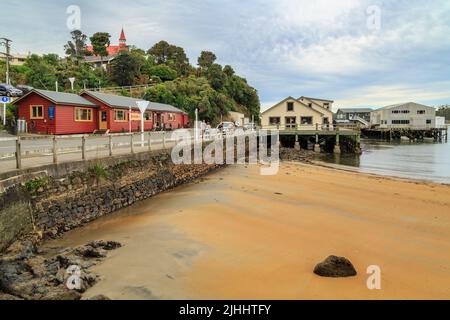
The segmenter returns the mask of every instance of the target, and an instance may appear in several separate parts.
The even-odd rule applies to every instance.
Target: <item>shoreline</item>
[[[204,181],[179,187],[110,217],[99,220],[82,229],[75,230],[55,242],[61,245],[78,244],[111,235],[125,245],[93,269],[102,276],[102,280],[85,294],[85,299],[102,293],[114,299],[352,299],[444,298],[450,293],[444,283],[450,283],[447,269],[450,262],[445,254],[449,249],[449,218],[445,212],[450,206],[447,186],[430,183],[424,184],[401,179],[362,174],[349,175],[344,171],[307,164],[283,163],[279,176],[260,177],[255,167],[230,166],[204,177]],[[358,271],[358,277],[346,279],[324,279],[312,274],[313,266],[331,254],[346,256],[353,262]],[[383,275],[383,291],[370,291],[365,287],[367,265],[380,264]]]
[[[314,170],[323,170],[340,173],[350,173],[359,179],[364,179],[366,178],[379,180],[379,182],[383,181],[387,185],[392,182],[397,183],[407,183],[421,186],[422,187],[449,187],[450,185],[446,184],[436,183],[431,181],[417,180],[407,178],[387,176],[363,172],[356,170],[352,170],[352,168],[340,165],[335,165],[307,159],[308,154],[302,161],[281,161],[281,168],[282,172],[286,167],[293,166],[300,168]],[[177,194],[181,189],[193,187],[197,184],[201,184],[204,179],[208,180],[210,176],[220,175],[222,170],[226,170],[231,167],[227,166],[221,170],[216,169],[204,176],[201,176],[188,183],[179,186],[173,189],[168,190],[156,196],[157,198],[162,197],[169,197],[173,194]],[[41,249],[46,247],[49,243],[63,241],[66,237],[70,237],[70,234],[80,232],[80,229],[89,229],[93,225],[101,223],[102,217],[85,225],[63,234],[55,240],[45,240],[38,244],[38,251]],[[133,208],[138,208],[145,205],[149,199],[140,202],[124,210],[133,210]],[[85,245],[85,244],[99,239],[90,238],[89,241],[85,241],[84,243],[78,243],[78,245]],[[66,251],[74,246],[63,246],[62,252]],[[117,211],[110,215],[113,220],[116,215],[121,215]],[[103,237],[102,240],[112,241],[116,241],[116,239],[108,238]],[[93,291],[99,293],[96,295],[103,295],[103,293],[97,292],[94,286]],[[108,219],[108,215],[103,218]],[[104,294],[108,297],[108,292]],[[68,296],[73,298],[73,295]],[[101,281],[97,284],[100,285]],[[108,257],[105,262],[109,259]],[[99,267],[101,270],[101,265]]]
[[[423,179],[405,177],[392,175],[386,175],[368,172],[362,171],[355,167],[344,165],[329,163],[324,161],[316,160],[311,160],[308,162],[303,163],[324,168],[332,169],[351,173],[364,175],[395,180],[417,184],[423,184],[428,185],[426,184],[446,186],[450,187],[450,183],[446,183]],[[290,163],[297,163],[294,161],[290,161]]]

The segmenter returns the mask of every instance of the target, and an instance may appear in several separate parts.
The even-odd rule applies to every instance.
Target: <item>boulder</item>
[[[344,257],[336,257],[338,256],[330,256],[324,261],[320,263],[315,267],[314,272],[316,274],[323,277],[349,277],[356,276],[357,272],[352,264],[349,260]]]
[[[94,248],[88,245],[88,246],[81,247],[76,249],[76,254],[85,258],[102,258],[106,257],[106,251],[100,248]]]

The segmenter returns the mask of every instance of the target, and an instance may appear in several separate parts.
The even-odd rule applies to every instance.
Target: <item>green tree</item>
[[[225,84],[226,80],[226,76],[222,69],[222,67],[218,64],[214,64],[209,67],[209,68],[207,72],[207,77],[212,87],[216,90],[220,91]]]
[[[55,87],[55,83],[57,79],[57,72],[56,67],[59,61],[55,59],[55,55],[44,55],[43,57],[33,54],[26,60],[24,65],[26,68],[26,77],[28,84],[36,88],[47,89],[52,89]]]
[[[161,41],[156,43],[153,47],[149,49],[147,53],[153,57],[156,64],[165,64],[176,70],[179,75],[188,75],[192,67],[190,66],[189,61],[185,52],[183,48],[172,45],[165,41]]]
[[[224,69],[223,67],[223,71],[228,77],[232,77],[235,73],[234,69],[229,65],[225,65]]]
[[[77,61],[81,60],[81,59],[88,54],[86,43],[88,37],[79,30],[75,30],[71,32],[71,34],[72,40],[67,42],[68,43],[64,46],[66,55]]]
[[[173,69],[166,65],[162,64],[158,65],[152,66],[147,69],[146,70],[147,74],[150,78],[155,77],[157,77],[163,81],[171,81],[176,79],[177,77],[177,72]]]
[[[207,69],[213,65],[217,58],[215,54],[213,52],[207,51],[202,51],[199,58],[198,59],[198,63],[199,67],[203,69]]]
[[[143,64],[141,60],[137,57],[129,53],[125,52],[120,54],[116,58],[112,63],[111,70],[111,80],[118,84],[119,86],[123,86],[134,85],[136,81],[140,75],[140,70]]]
[[[93,53],[96,55],[101,57],[101,60],[103,60],[103,56],[104,57],[108,56],[107,47],[111,46],[110,45],[110,34],[105,32],[96,32],[90,39],[93,49]]]

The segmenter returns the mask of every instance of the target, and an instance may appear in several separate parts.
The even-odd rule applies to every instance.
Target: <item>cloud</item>
[[[411,101],[426,104],[435,105],[439,105],[441,101],[450,101],[450,81],[443,81],[411,86],[403,85],[376,85],[359,88],[357,95],[353,94],[353,90],[344,93],[343,98],[335,100],[335,107],[345,107],[349,106],[360,107],[381,107],[397,103],[409,102]]]
[[[97,31],[109,31],[115,44],[123,25],[130,44],[146,49],[162,39],[183,47],[194,65],[201,50],[213,50],[221,64],[230,64],[254,86],[258,89],[263,104],[267,105],[291,95],[296,96],[305,95],[335,99],[346,106],[378,103],[389,104],[390,98],[393,102],[420,99],[425,103],[449,102],[442,84],[449,80],[450,68],[450,43],[447,38],[450,33],[450,2],[446,0],[425,1],[361,0],[256,0],[250,1],[226,0],[170,0],[150,1],[138,0],[128,3],[117,0],[100,1],[66,0],[48,3],[32,0],[15,1],[3,0],[2,9],[11,13],[0,20],[0,31],[13,40],[13,52],[53,52],[63,54],[63,46],[69,37],[65,22],[67,5],[78,4],[82,10],[82,30],[89,35]],[[367,28],[368,8],[373,5],[380,7],[381,29],[374,30]],[[423,87],[427,93],[413,95]]]

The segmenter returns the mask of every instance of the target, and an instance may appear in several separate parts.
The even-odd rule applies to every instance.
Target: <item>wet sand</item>
[[[53,246],[76,246],[97,239],[121,241],[125,247],[111,253],[107,260],[93,269],[102,276],[102,280],[86,293],[85,297],[104,294],[114,299],[450,299],[450,186],[393,179],[295,163],[285,163],[277,176],[261,176],[257,167],[232,166],[210,175],[197,183],[180,187],[96,221],[46,245]],[[314,265],[331,254],[344,256],[351,260],[358,272],[357,277],[341,279],[322,278],[313,274]],[[369,290],[366,285],[367,277],[366,270],[369,265],[379,265],[382,273],[382,290]]]

